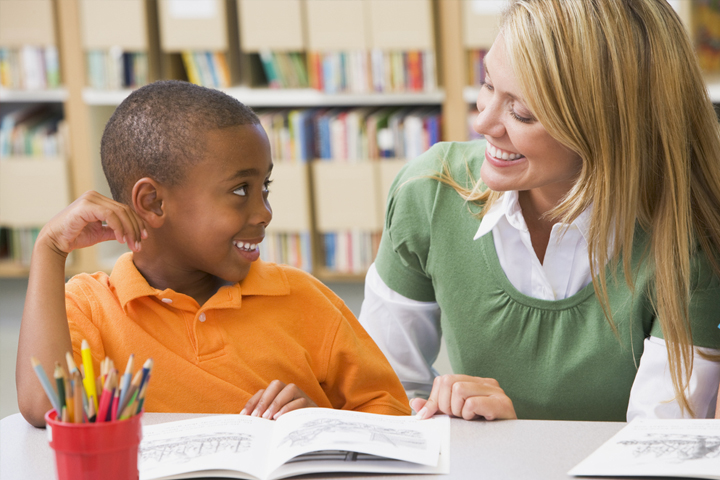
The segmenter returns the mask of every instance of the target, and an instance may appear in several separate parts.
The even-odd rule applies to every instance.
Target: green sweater
[[[592,284],[567,299],[552,301],[533,298],[518,292],[504,274],[495,250],[492,233],[473,241],[481,220],[471,214],[480,208],[467,203],[450,187],[431,177],[447,165],[454,179],[465,186],[469,170],[477,179],[484,156],[485,141],[462,143],[440,143],[407,165],[393,183],[387,207],[385,228],[376,262],[379,275],[391,289],[411,299],[437,302],[441,310],[441,325],[454,372],[496,379],[511,399],[519,418],[625,421],[630,391],[643,350],[643,340],[649,336],[663,336],[651,304],[652,274],[643,254],[648,248],[647,236],[638,230],[632,258],[635,290],[633,295],[626,283],[620,263],[616,281],[608,271],[608,285],[610,304],[619,336],[615,335],[604,316]],[[706,260],[699,256],[693,260],[691,316],[694,344],[704,347],[720,349],[720,282]]]

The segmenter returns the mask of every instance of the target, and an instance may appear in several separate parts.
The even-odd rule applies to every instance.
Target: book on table
[[[720,480],[720,419],[635,419],[569,472],[569,475],[582,476],[643,477],[676,477]]]
[[[410,416],[393,416],[320,408],[308,408],[289,412],[275,421],[255,417],[236,415],[214,415],[174,422],[145,426],[140,447],[139,470],[141,480],[172,479],[203,477],[218,477],[265,480],[284,478],[313,473],[339,472],[436,474],[449,472],[450,422],[448,416],[439,416],[426,420],[419,420]]]

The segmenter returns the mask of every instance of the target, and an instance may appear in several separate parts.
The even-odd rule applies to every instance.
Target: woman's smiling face
[[[481,171],[482,181],[493,191],[529,191],[531,198],[543,198],[545,202],[557,203],[573,186],[582,165],[580,157],[552,137],[525,104],[520,88],[508,58],[503,37],[499,35],[485,58],[486,76],[477,103],[479,113],[474,122],[474,129],[485,136],[488,143]]]

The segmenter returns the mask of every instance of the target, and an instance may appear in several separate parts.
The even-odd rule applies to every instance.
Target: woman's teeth
[[[256,250],[257,246],[257,244],[252,244],[241,242],[233,242],[234,245],[238,248],[247,251],[252,251]]]
[[[524,157],[520,154],[511,153],[504,151],[488,143],[487,148],[490,154],[494,157],[498,159],[507,160],[514,160]]]

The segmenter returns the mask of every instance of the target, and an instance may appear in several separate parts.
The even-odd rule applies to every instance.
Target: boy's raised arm
[[[34,426],[45,426],[44,413],[52,408],[32,367],[30,359],[32,355],[37,358],[46,372],[51,372],[55,362],[65,358],[66,352],[73,352],[65,307],[65,262],[70,251],[114,239],[129,246],[134,251],[140,250],[140,242],[147,234],[142,221],[129,206],[111,200],[93,191],[88,191],[48,222],[39,233],[32,254],[28,287],[20,331],[16,369],[16,381],[19,409],[26,420]]]

